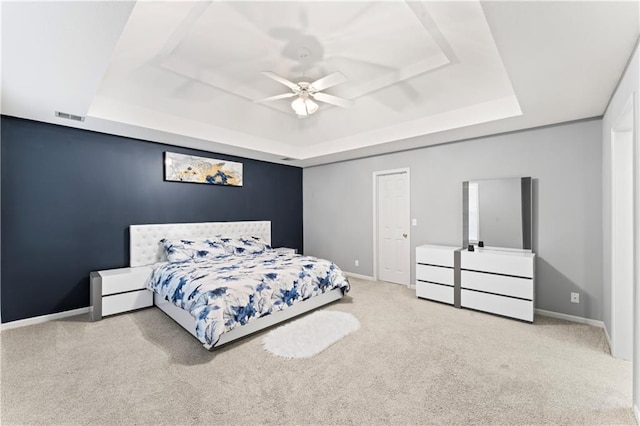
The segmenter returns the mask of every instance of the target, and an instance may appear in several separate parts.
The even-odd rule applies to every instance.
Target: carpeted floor
[[[610,357],[602,329],[537,316],[533,325],[417,299],[412,290],[391,284],[353,279],[350,296],[326,308],[351,313],[359,319],[362,327],[311,359],[288,360],[269,354],[260,347],[264,331],[211,353],[155,307],[89,324],[84,316],[1,332],[1,424],[23,424],[465,424],[635,424],[631,406],[632,364]]]

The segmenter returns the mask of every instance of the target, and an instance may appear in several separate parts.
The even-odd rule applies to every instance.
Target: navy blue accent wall
[[[272,245],[297,248],[300,253],[303,243],[302,210],[302,172],[301,168],[200,151],[9,117],[1,116],[1,257],[1,305],[2,323],[84,307],[89,305],[89,272],[127,266],[129,259],[128,227],[132,224],[256,220],[270,220],[272,224]],[[244,187],[237,187],[163,181],[163,155],[165,151],[243,162]]]

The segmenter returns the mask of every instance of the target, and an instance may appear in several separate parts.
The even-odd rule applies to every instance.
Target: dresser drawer
[[[452,267],[454,266],[454,252],[459,249],[458,247],[446,246],[425,245],[416,247],[416,263]]]
[[[420,298],[424,298],[450,304],[454,304],[454,289],[452,286],[448,286],[423,282],[418,281],[416,284],[416,296]]]
[[[527,252],[515,252],[481,249],[477,249],[473,252],[461,251],[461,269],[471,270],[509,275],[522,277],[533,278],[534,268],[534,254]]]
[[[461,287],[464,289],[471,289],[526,299],[533,300],[533,279],[498,275],[471,271],[461,270]]]
[[[471,290],[461,289],[461,307],[469,308],[496,314],[519,319],[526,321],[533,322],[534,310],[533,301],[518,299],[478,292]]]
[[[424,281],[428,281],[441,284],[454,285],[454,269],[445,267],[433,266],[418,264],[416,266],[416,280]]]
[[[143,290],[105,296],[102,299],[102,316],[111,315],[151,306],[153,305],[153,293],[147,289]]]

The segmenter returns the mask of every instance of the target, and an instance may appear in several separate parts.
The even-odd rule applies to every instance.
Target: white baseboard
[[[363,275],[345,271],[343,271],[347,276],[359,279],[365,280],[374,281],[374,278],[370,276]]]
[[[88,313],[90,312],[90,307],[84,307],[86,308],[81,308],[62,312],[34,317],[21,320],[13,321],[5,323],[2,323],[0,329],[5,330],[27,326],[46,322],[60,319],[68,317],[75,316]]]
[[[634,412],[636,420],[637,423],[640,424],[640,410],[636,404],[634,404],[633,407]]]
[[[558,319],[560,319],[583,324],[604,328],[604,324],[603,321],[590,319],[582,317],[576,316],[550,311],[539,309],[535,309],[535,313],[540,315]]]

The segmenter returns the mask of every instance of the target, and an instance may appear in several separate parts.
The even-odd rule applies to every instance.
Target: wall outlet
[[[571,295],[571,302],[574,303],[579,303],[579,293],[576,293],[572,292]]]
[[[412,226],[417,226],[417,219],[413,218],[412,221]]]
[[[357,268],[359,265],[359,260],[355,260],[355,262],[354,263]]]

